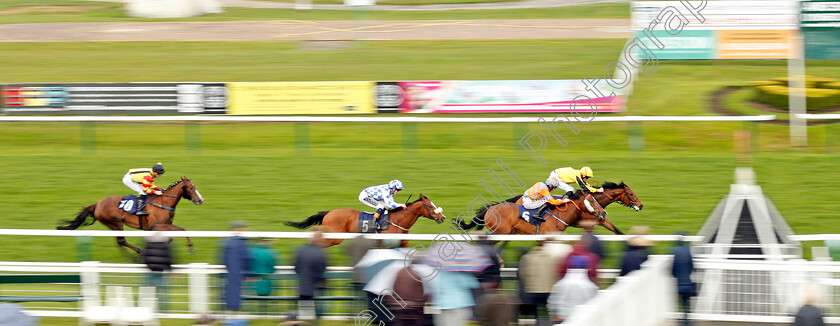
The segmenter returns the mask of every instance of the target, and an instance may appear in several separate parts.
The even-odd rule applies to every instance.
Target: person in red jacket
[[[598,284],[598,274],[597,270],[600,264],[600,260],[598,256],[589,251],[590,244],[589,239],[585,237],[581,237],[573,247],[573,251],[568,255],[558,267],[558,277],[562,279],[565,275],[569,267],[570,260],[582,261],[580,258],[573,258],[583,256],[583,260],[586,264],[587,273],[590,280],[597,285]]]

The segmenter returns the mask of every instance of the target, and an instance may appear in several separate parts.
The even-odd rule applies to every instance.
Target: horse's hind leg
[[[182,228],[171,224],[157,223],[150,226],[149,231],[186,231]],[[190,254],[194,254],[193,244],[189,237],[185,237],[188,244],[188,250]]]
[[[135,251],[136,253],[141,254],[143,253],[142,250],[127,242],[128,241],[124,238],[126,237],[117,237],[117,241],[118,245],[124,246],[129,248]]]
[[[127,247],[133,250],[138,254],[142,254],[143,252],[142,250],[128,243],[125,237],[120,236],[116,238],[117,242],[118,245]],[[123,231],[123,227],[122,223],[108,223],[107,226],[116,231]]]

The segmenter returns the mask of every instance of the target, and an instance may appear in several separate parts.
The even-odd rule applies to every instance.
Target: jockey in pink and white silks
[[[404,188],[402,182],[395,179],[386,184],[372,186],[364,189],[359,196],[359,200],[366,205],[376,209],[376,213],[374,215],[375,220],[378,220],[380,216],[384,213],[386,209],[404,208],[405,204],[396,203],[392,197]]]

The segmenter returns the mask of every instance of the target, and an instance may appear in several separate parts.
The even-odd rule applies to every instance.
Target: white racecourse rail
[[[59,230],[37,229],[0,229],[0,235],[39,236],[64,236],[77,237],[81,236],[102,237],[114,237],[118,236],[131,237],[145,237],[157,234],[169,237],[201,237],[222,238],[236,235],[248,238],[307,239],[312,237],[313,232],[271,232],[249,231],[244,232],[222,231],[119,231],[97,230]],[[331,239],[352,239],[362,235],[371,239],[388,239],[428,241],[439,240],[443,241],[452,240],[457,241],[461,240],[472,241],[452,231],[454,233],[426,234],[371,234],[349,233],[323,233],[324,238]],[[555,238],[559,240],[577,240],[580,235],[489,235],[489,240],[506,241],[530,241],[545,240],[549,238]],[[599,239],[606,241],[625,241],[633,235],[598,235]],[[674,235],[647,235],[646,238],[656,241],[675,241],[680,236]],[[683,238],[684,241],[692,242],[701,240],[703,236],[688,236]]]
[[[390,117],[374,117],[370,116],[360,117],[334,116],[249,116],[224,115],[193,115],[189,116],[0,116],[0,122],[147,122],[169,121],[192,122],[208,121],[213,122],[463,122],[486,123],[537,122],[540,117],[504,117],[498,118],[422,117],[412,116]],[[592,121],[597,122],[623,122],[636,121],[640,122],[649,121],[673,122],[680,121],[692,122],[713,121],[766,121],[775,119],[775,115],[760,115],[756,116],[610,116],[606,117],[600,116],[594,117]]]

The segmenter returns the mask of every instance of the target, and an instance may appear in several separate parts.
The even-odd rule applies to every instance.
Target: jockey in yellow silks
[[[162,195],[162,189],[158,187],[154,184],[154,180],[166,172],[165,171],[161,163],[157,163],[151,168],[143,168],[131,169],[123,176],[123,182],[126,186],[135,191],[140,195],[142,199],[136,215],[148,215],[145,211],[146,198],[149,194]]]
[[[594,175],[591,167],[585,166],[579,169],[575,169],[570,167],[565,167],[556,169],[550,173],[549,180],[556,179],[559,188],[565,193],[575,191],[571,184],[578,184],[581,188],[586,187],[591,192],[603,192],[603,188],[596,189],[585,182]]]

